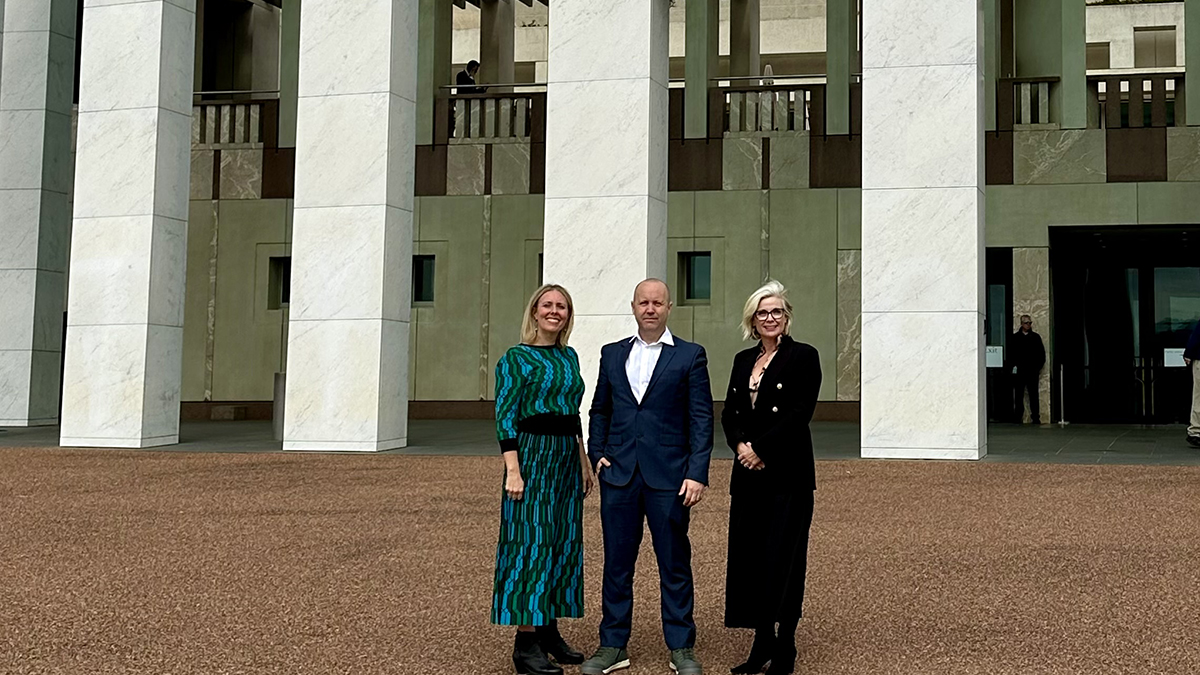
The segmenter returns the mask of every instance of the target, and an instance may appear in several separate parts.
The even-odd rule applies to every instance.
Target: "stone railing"
[[[808,132],[823,133],[824,128],[825,88],[823,84],[782,85],[722,88],[715,90],[715,109],[710,111],[714,114],[722,114],[725,121],[723,127],[726,134],[785,132]]]
[[[998,85],[1002,94],[997,104],[1003,106],[1011,106],[1014,125],[1041,125],[1055,123],[1060,121],[1052,117],[1050,102],[1051,90],[1061,79],[1057,77],[1002,78]]]
[[[520,142],[544,137],[546,93],[542,92],[508,93],[456,94],[448,98],[450,120],[449,143],[493,143]]]
[[[214,100],[197,103],[193,107],[192,132],[192,146],[197,149],[249,148],[262,147],[264,136],[264,121],[267,116],[277,114],[278,101],[253,100],[249,101]]]
[[[1110,74],[1094,74],[1088,77],[1089,93],[1092,104],[1099,113],[1093,117],[1101,128],[1131,128],[1181,126],[1185,123],[1184,106],[1184,72],[1180,70],[1155,70],[1134,72],[1114,72]]]

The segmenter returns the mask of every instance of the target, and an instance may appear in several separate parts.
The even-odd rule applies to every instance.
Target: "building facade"
[[[0,292],[7,321],[0,350],[0,426],[62,423],[62,444],[136,447],[175,442],[180,417],[226,420],[270,415],[273,401],[284,400],[285,449],[376,450],[404,445],[408,416],[487,416],[495,361],[518,338],[519,316],[530,292],[542,281],[566,283],[578,301],[577,347],[592,370],[601,344],[633,331],[627,297],[637,279],[662,275],[677,298],[671,330],[708,348],[715,398],[723,398],[744,298],[768,277],[791,288],[797,335],[822,354],[821,419],[861,420],[864,456],[974,458],[986,453],[986,421],[1008,419],[1013,396],[1004,349],[1021,313],[1030,313],[1050,352],[1041,380],[1042,420],[1171,422],[1186,414],[1187,371],[1174,365],[1180,334],[1200,317],[1200,87],[1186,88],[1188,65],[1200,67],[1198,1],[1092,5],[1081,0],[967,0],[918,4],[887,0],[614,1],[603,13],[584,1],[408,0],[144,0],[4,0],[0,57]],[[462,61],[481,60],[482,95],[451,88]]]

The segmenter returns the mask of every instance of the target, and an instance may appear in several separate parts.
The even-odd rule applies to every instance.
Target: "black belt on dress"
[[[546,413],[532,416],[519,420],[517,424],[517,432],[538,435],[561,436],[568,436],[572,437],[581,435],[581,423],[579,415],[562,415]]]

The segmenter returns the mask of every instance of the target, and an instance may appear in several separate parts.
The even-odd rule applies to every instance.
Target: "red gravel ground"
[[[487,623],[500,485],[498,458],[233,454],[0,449],[0,673],[510,673],[511,630]],[[806,619],[800,624],[800,673],[1200,673],[1200,468],[850,461],[820,463]],[[714,461],[714,486],[693,516],[700,654],[711,675],[725,673],[748,649],[750,635],[721,626],[729,461]],[[647,537],[639,571],[630,675],[668,673],[658,618],[657,577]],[[563,622],[567,638],[586,652],[595,647],[601,564],[596,496],[589,498],[586,535],[587,619]]]

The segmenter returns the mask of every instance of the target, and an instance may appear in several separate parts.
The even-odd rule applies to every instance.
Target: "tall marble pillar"
[[[851,77],[857,70],[858,42],[858,23],[857,0],[826,0],[826,52],[827,74],[826,97],[826,133],[830,135],[845,135],[851,133]]]
[[[418,145],[429,145],[435,142],[435,115],[436,100],[448,96],[449,91],[442,86],[452,84],[451,69],[453,33],[452,16],[454,7],[452,3],[441,0],[419,0],[419,51],[418,56],[416,136]]]
[[[757,76],[762,74],[760,51],[760,0],[730,0],[729,75],[733,77]],[[757,82],[744,81],[734,81],[734,86],[756,86]]]
[[[709,91],[717,84],[712,81],[719,73],[719,0],[691,0],[685,7],[685,77],[684,138],[707,138],[709,127]]]
[[[1019,328],[1021,316],[1027,314],[1032,318],[1034,330],[1040,334],[1046,351],[1046,364],[1039,376],[1038,390],[1040,419],[1044,422],[1051,422],[1051,384],[1054,366],[1052,350],[1053,344],[1050,305],[1050,277],[1049,248],[1013,248],[1013,326]],[[1031,421],[1031,410],[1027,395],[1022,393],[1025,398],[1022,404],[1024,413],[1023,421]]]
[[[905,0],[864,0],[864,93],[862,223],[862,404],[861,444],[863,457],[976,459],[986,455],[984,352],[983,125],[980,16],[981,0],[946,0],[934,3]]]
[[[480,6],[480,83],[514,83],[515,75],[515,27],[514,4],[517,0],[482,0]]]
[[[1087,116],[1088,96],[1086,66],[1086,9],[1085,0],[1062,0],[1060,36],[1062,74],[1058,86],[1052,89],[1054,95],[1051,104],[1058,107],[1060,127],[1064,129],[1087,129]]]
[[[136,0],[120,3],[85,1],[71,251],[61,442],[65,446],[144,447],[176,443],[178,439],[189,182],[195,17],[193,0]]]
[[[74,73],[76,0],[0,0],[0,25],[4,33],[0,47],[0,307],[0,426],[52,425],[58,421],[65,263],[71,210],[68,197],[71,177],[71,113]]]
[[[1187,72],[1185,76],[1185,81],[1200,82],[1200,0],[1184,0],[1184,29],[1185,65]],[[1186,125],[1191,126],[1200,126],[1200,86],[1185,86],[1185,105]],[[1189,81],[1186,76],[1192,76]]]
[[[279,70],[279,101],[278,147],[287,148],[295,148],[298,87],[299,83],[300,23],[302,6],[300,0],[283,0],[281,11]]]
[[[377,451],[405,446],[407,439],[407,400],[413,228],[418,0],[305,0],[301,22],[296,174],[293,232],[292,290],[288,339],[284,450]]]
[[[597,372],[600,346],[635,332],[630,305],[635,284],[647,277],[665,278],[666,268],[668,97],[668,2],[664,0],[612,0],[602,5],[589,0],[554,0],[550,16],[547,112],[544,252],[544,280],[564,285],[573,295],[577,314],[572,342],[578,352],[590,392]]]

